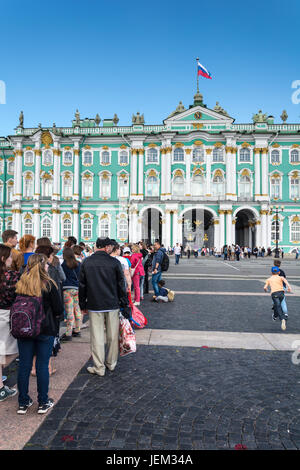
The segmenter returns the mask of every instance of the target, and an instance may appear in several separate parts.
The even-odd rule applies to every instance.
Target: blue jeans
[[[54,341],[54,337],[52,336],[40,335],[34,339],[18,339],[19,359],[18,386],[19,396],[18,400],[20,406],[28,405],[30,398],[28,394],[29,381],[34,355],[36,355],[36,370],[37,380],[38,400],[39,406],[48,402],[49,376],[49,362],[52,352]]]
[[[161,279],[162,275],[161,271],[160,271],[155,274],[152,274],[152,283],[154,291],[155,296],[158,296],[159,294],[159,290],[158,283]]]
[[[140,297],[142,298],[144,295],[144,284],[145,276],[140,276]]]
[[[176,254],[175,257],[175,264],[179,264],[180,255],[178,254]]]
[[[272,300],[273,300],[274,310],[274,317],[279,317],[280,319],[281,320],[286,319],[286,316],[282,308],[282,302],[284,298],[284,292],[278,291],[280,292],[275,292],[271,294]]]

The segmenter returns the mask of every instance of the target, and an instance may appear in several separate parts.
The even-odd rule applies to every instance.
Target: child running
[[[289,292],[291,292],[291,288],[287,280],[278,274],[280,271],[278,267],[274,266],[271,268],[272,276],[268,278],[265,284],[264,289],[267,293],[269,287],[270,287],[274,308],[274,315],[279,317],[281,321],[281,329],[286,331],[286,324],[287,316],[283,312],[281,305],[281,303],[284,298],[284,284],[286,284]]]
[[[274,266],[278,267],[279,269],[279,276],[280,276],[286,279],[286,275],[284,271],[280,268],[281,264],[281,260],[277,259],[275,259],[274,262]],[[281,307],[283,312],[288,319],[288,312],[286,300],[285,295],[281,303]],[[272,318],[275,322],[278,317],[275,313],[274,309],[274,305],[272,306],[273,312]],[[283,283],[284,291],[286,291],[286,286],[285,282]]]

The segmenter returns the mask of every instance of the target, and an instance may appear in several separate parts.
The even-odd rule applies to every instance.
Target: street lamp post
[[[270,206],[270,214],[274,214],[275,212],[275,229],[276,237],[275,244],[276,242],[275,253],[275,258],[280,258],[279,251],[278,242],[279,244],[279,216],[278,218],[279,211],[283,212],[284,207],[282,205],[279,209],[279,207],[277,204],[274,208],[274,206]]]

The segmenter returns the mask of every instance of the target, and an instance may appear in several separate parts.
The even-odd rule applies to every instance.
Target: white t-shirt
[[[120,256],[116,256],[116,259],[119,260],[122,266],[123,270],[124,271],[129,269],[129,267],[128,263],[126,259]]]
[[[174,251],[175,255],[180,255],[181,253],[181,247],[179,246],[175,246]]]

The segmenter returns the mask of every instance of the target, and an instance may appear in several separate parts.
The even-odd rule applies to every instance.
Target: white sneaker
[[[281,322],[281,328],[282,330],[286,330],[286,321],[284,318]]]
[[[140,305],[140,302],[134,302],[133,305],[138,306]]]

